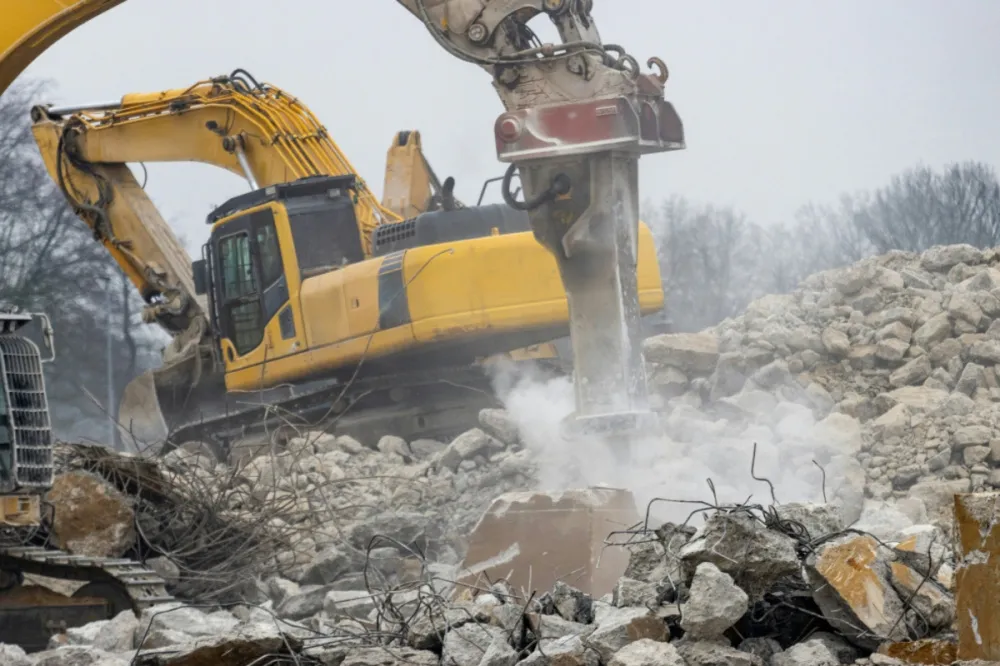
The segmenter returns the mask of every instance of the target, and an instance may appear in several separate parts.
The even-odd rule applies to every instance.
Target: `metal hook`
[[[667,66],[663,60],[655,56],[648,59],[646,65],[651,68],[655,67],[658,71],[655,78],[662,84],[665,84],[668,79],[669,73]]]

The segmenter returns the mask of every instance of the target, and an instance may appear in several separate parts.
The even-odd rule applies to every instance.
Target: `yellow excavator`
[[[184,88],[125,96],[108,104],[32,108],[33,132],[51,176],[146,300],[146,318],[172,334],[162,367],[129,384],[118,417],[129,436],[142,442],[228,441],[252,428],[334,424],[376,436],[387,431],[413,438],[459,430],[491,397],[483,359],[571,335],[578,423],[596,430],[628,430],[648,413],[639,331],[641,316],[661,309],[663,296],[651,233],[638,221],[637,167],[639,155],[684,148],[682,123],[663,95],[667,67],[653,57],[654,74],[641,74],[636,60],[617,46],[602,45],[590,13],[592,1],[536,0],[510,5],[496,0],[399,0],[449,53],[489,70],[507,111],[495,123],[497,155],[509,165],[501,187],[505,205],[465,207],[455,203],[450,183],[435,194],[440,209],[410,216],[415,179],[389,161],[386,204],[378,201],[312,113],[296,98],[241,71]],[[209,240],[193,264],[126,165],[154,161],[203,161],[245,176],[252,191],[231,199],[208,216]],[[60,36],[124,0],[7,2],[0,34],[0,85],[4,85]],[[556,23],[563,45],[542,45],[526,23],[541,13]],[[519,202],[511,189],[512,176],[519,170],[525,199]]]
[[[144,443],[202,441],[223,457],[229,441],[283,425],[293,429],[333,423],[336,431],[375,441],[386,433],[408,438],[444,437],[472,426],[480,409],[493,404],[490,380],[480,361],[514,349],[517,360],[553,356],[552,349],[522,349],[568,334],[566,300],[553,256],[531,235],[527,215],[504,204],[468,207],[455,200],[450,179],[442,186],[428,165],[417,132],[399,132],[388,152],[384,204],[378,201],[322,125],[298,98],[240,71],[177,90],[125,96],[114,103],[66,108],[38,106],[32,110],[34,137],[50,173],[75,210],[121,266],[147,303],[143,316],[173,336],[162,366],[133,380],[123,394],[118,418],[129,439]],[[193,264],[127,165],[163,161],[197,161],[216,165],[246,177],[250,191],[223,204],[207,217],[211,237]],[[651,234],[644,227],[640,239],[639,277],[643,310],[649,313],[662,307],[662,291]]]

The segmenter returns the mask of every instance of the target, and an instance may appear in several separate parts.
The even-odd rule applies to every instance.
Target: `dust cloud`
[[[683,522],[697,506],[691,502],[773,504],[768,482],[753,479],[751,463],[757,478],[772,481],[777,502],[822,502],[825,491],[829,499],[843,498],[843,473],[839,470],[850,449],[858,445],[843,423],[827,420],[817,422],[811,409],[795,403],[762,401],[757,411],[726,419],[691,406],[683,397],[670,402],[662,413],[662,434],[628,441],[570,441],[560,435],[560,424],[575,409],[571,380],[521,372],[515,375],[509,367],[499,366],[493,377],[496,390],[519,429],[525,446],[532,452],[538,471],[538,490],[557,490],[601,485],[631,490],[641,512],[653,498],[668,498],[679,502],[655,502],[651,515],[658,521]]]

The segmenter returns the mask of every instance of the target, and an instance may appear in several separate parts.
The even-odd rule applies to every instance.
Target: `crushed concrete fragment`
[[[904,612],[903,603],[890,583],[889,554],[873,537],[850,534],[822,545],[808,561],[807,577],[812,586],[814,599],[828,621],[846,637],[857,645],[873,649],[885,640],[898,641],[907,639],[905,624],[900,620]]]
[[[478,666],[493,643],[506,640],[506,632],[501,628],[489,625],[474,623],[467,623],[448,632],[444,638],[442,657],[443,663],[455,666]]]
[[[583,643],[582,639],[578,636],[568,636],[549,643],[544,650],[536,650],[518,664],[525,666],[600,666],[601,660],[597,652]]]
[[[46,498],[54,507],[53,537],[58,546],[74,554],[96,557],[121,557],[135,542],[135,515],[128,499],[110,484],[98,476],[82,471],[72,471],[57,475]]]
[[[627,645],[616,653],[610,661],[608,666],[685,666],[685,662],[675,647],[668,643],[646,639],[640,639]]]
[[[771,666],[838,666],[842,663],[835,651],[821,639],[811,639],[793,646],[773,657],[771,661]]]
[[[669,635],[666,623],[643,608],[629,608],[627,609],[617,609],[601,621],[597,628],[583,639],[584,644],[594,649],[604,662],[608,662],[616,652],[632,642],[644,638],[659,641],[666,641]]]
[[[748,595],[735,584],[730,576],[720,571],[714,564],[706,562],[698,565],[691,584],[689,601],[684,605],[683,616],[681,626],[692,639],[714,639],[720,637],[746,613],[748,606]]]
[[[728,642],[696,641],[681,640],[676,643],[677,650],[683,658],[686,666],[766,666],[765,662],[758,656],[732,648]]]
[[[702,563],[713,563],[719,570],[732,576],[737,585],[748,593],[753,600],[783,577],[797,575],[801,567],[793,540],[783,534],[769,530],[749,514],[737,512],[727,514],[719,513],[713,514],[690,542],[680,550],[681,560],[692,570]]]

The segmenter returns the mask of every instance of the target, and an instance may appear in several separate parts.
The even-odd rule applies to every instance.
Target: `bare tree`
[[[673,197],[646,216],[657,241],[662,276],[665,287],[671,328],[675,330],[696,330],[712,324],[735,313],[751,299],[760,294],[762,285],[758,268],[759,254],[764,238],[758,227],[748,222],[742,214],[732,209],[693,205],[681,197]]]
[[[102,397],[107,394],[107,335],[112,335],[112,366],[118,369],[114,382],[122,384],[140,371],[149,354],[144,351],[153,341],[132,320],[139,298],[134,289],[117,289],[120,271],[83,222],[72,211],[46,171],[30,131],[29,108],[47,88],[43,83],[29,81],[16,84],[0,97],[0,233],[0,302],[34,311],[44,311],[51,317],[56,333],[59,354],[56,362],[47,367],[47,381],[55,424],[64,436],[81,435],[89,431],[82,426],[105,419],[107,414],[87,394]],[[114,276],[116,286],[108,315],[108,276]],[[109,332],[109,319],[114,330]]]
[[[851,217],[851,224],[862,233],[876,253],[900,250],[919,252],[935,245],[966,243],[979,247],[990,247],[1000,244],[1000,184],[992,167],[978,162],[966,162],[949,165],[940,174],[922,165],[893,177],[889,185],[858,202]]]

